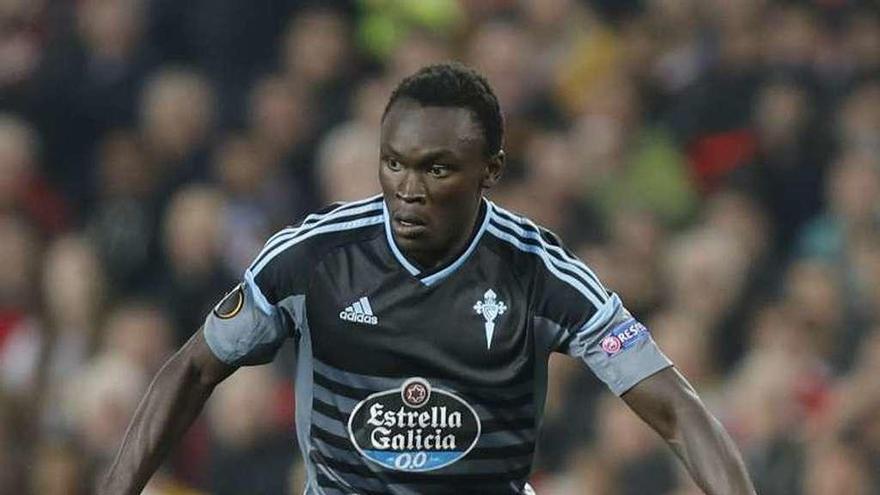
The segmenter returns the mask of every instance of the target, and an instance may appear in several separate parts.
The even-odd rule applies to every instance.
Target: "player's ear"
[[[484,189],[488,189],[496,185],[503,174],[505,166],[505,155],[503,150],[500,150],[488,159],[486,165],[481,183],[481,185]]]

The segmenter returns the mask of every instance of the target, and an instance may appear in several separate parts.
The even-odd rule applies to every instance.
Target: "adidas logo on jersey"
[[[372,309],[367,297],[361,297],[360,299],[344,309],[339,314],[340,319],[356,323],[362,323],[370,325],[377,325],[378,319],[373,313]]]

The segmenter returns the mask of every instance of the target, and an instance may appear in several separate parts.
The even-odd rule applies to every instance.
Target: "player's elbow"
[[[675,393],[661,401],[652,424],[661,437],[670,442],[675,443],[681,439],[681,427],[696,420],[708,418],[709,414],[696,392],[690,387],[676,389]]]

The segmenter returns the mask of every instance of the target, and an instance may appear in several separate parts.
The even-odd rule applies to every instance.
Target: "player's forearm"
[[[749,478],[739,451],[720,423],[707,410],[693,388],[675,368],[670,367],[643,380],[622,396],[624,400],[634,412],[661,435],[684,463],[694,480],[708,495],[753,495],[755,491]]]
[[[203,407],[215,384],[204,379],[190,357],[186,346],[164,365],[151,384],[148,391],[138,407],[127,431],[119,452],[105,479],[100,491],[104,495],[139,494],[176,441],[184,434]]]
[[[666,439],[672,449],[684,463],[696,483],[706,493],[712,495],[754,494],[755,490],[750,480],[741,456],[736,446],[719,421],[708,412],[696,396],[692,400],[676,406],[674,433]]]

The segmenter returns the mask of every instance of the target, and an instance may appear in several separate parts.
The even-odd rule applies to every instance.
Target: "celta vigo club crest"
[[[484,326],[487,342],[487,349],[490,349],[495,326],[495,319],[506,311],[507,307],[504,302],[497,300],[497,295],[492,289],[488,289],[483,295],[484,299],[478,302],[474,305],[474,309],[477,314],[483,316],[485,321]]]

